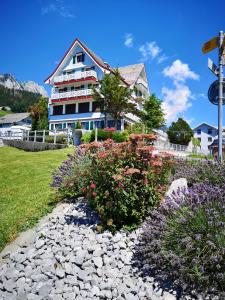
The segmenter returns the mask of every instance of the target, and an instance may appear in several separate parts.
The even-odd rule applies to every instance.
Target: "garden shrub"
[[[81,142],[86,143],[90,143],[92,138],[92,132],[86,132],[86,133],[82,135],[81,140]]]
[[[61,144],[66,144],[67,142],[67,135],[65,134],[58,134],[56,137],[56,143]],[[48,143],[54,143],[54,135],[47,135],[45,138],[45,142]]]
[[[148,144],[152,142],[154,135],[130,135],[130,142],[118,143],[114,143],[113,140],[109,139],[101,143],[94,143],[80,145],[79,153],[82,153],[82,157],[65,162],[54,179],[59,183],[53,184],[63,193],[67,196],[75,197],[82,192],[91,205],[98,213],[101,219],[103,227],[114,231],[123,227],[132,228],[140,224],[143,219],[147,214],[149,209],[159,203],[163,196],[166,188],[171,161],[171,157],[166,155],[159,157],[152,154],[154,147]],[[78,166],[83,162],[81,161],[87,158],[89,163],[87,170]]]
[[[52,150],[61,149],[67,147],[67,145],[65,144],[58,144],[46,143],[29,141],[15,140],[9,140],[3,139],[4,146],[5,145],[15,147],[22,150],[34,152],[41,151]]]
[[[128,134],[128,132],[126,131],[120,132],[122,131],[116,131],[116,129],[114,128],[106,128],[104,129],[98,129],[97,135],[98,141],[104,141],[108,139],[112,139],[114,141],[118,143],[127,141],[129,137]],[[81,139],[82,142],[85,143],[93,142],[95,139],[95,130],[90,131],[92,132],[88,132],[83,135]]]
[[[142,270],[144,274],[152,273],[160,278],[170,278],[173,282],[182,286],[183,290],[189,290],[194,289],[205,294],[210,293],[221,293],[225,291],[225,204],[225,190],[211,185],[201,184],[197,184],[187,191],[180,191],[169,198],[156,209],[151,212],[144,225],[143,233],[140,242],[138,253],[142,263]]]

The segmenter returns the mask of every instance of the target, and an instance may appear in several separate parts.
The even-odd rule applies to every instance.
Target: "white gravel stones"
[[[143,279],[136,274],[132,265],[133,248],[140,230],[131,233],[119,232],[113,236],[110,232],[106,232],[99,234],[94,230],[98,222],[98,218],[83,201],[81,201],[77,204],[69,204],[63,211],[58,210],[56,214],[52,216],[46,224],[37,229],[36,237],[33,243],[26,247],[22,247],[16,252],[10,255],[10,261],[0,268],[0,300],[39,300],[43,299],[47,300],[84,299],[113,299],[142,300],[146,299],[175,300],[176,296],[158,289],[154,289],[154,284],[153,279],[149,280]]]

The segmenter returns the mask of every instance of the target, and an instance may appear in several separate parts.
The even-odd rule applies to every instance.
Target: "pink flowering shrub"
[[[80,147],[87,152],[85,153],[92,158],[91,170],[86,182],[86,186],[83,187],[83,191],[86,198],[101,217],[102,225],[107,228],[113,231],[125,227],[132,228],[140,224],[148,212],[148,210],[158,204],[163,197],[167,184],[169,170],[172,161],[171,156],[167,155],[161,156],[156,156],[152,154],[154,147],[149,144],[156,138],[151,134],[140,135],[130,135],[130,141],[118,144],[109,139],[94,146],[94,142]]]
[[[156,137],[151,134],[131,134],[129,142],[115,143],[112,139],[108,139],[103,142],[95,142],[81,145],[76,153],[63,163],[54,175],[53,185],[64,198],[75,198],[80,195],[84,196],[98,213],[101,219],[103,227],[114,231],[123,227],[132,228],[140,224],[148,213],[149,209],[157,205],[163,198],[167,185],[170,168],[173,161],[170,155],[164,154],[158,156],[154,155],[152,142]]]

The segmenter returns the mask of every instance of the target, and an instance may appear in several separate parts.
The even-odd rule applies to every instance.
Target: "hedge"
[[[36,152],[37,151],[53,150],[60,149],[67,147],[67,145],[63,144],[55,144],[49,143],[35,142],[27,141],[15,140],[11,140],[3,139],[3,144],[5,145],[14,147],[25,150],[26,151]]]

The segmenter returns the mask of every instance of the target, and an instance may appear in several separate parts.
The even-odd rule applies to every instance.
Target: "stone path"
[[[23,247],[18,247],[17,251],[10,255],[9,261],[0,268],[0,300],[30,300],[49,299],[60,300],[66,299],[70,300],[77,299],[119,299],[136,300],[140,299],[163,300],[176,300],[175,296],[167,292],[163,292],[154,282],[152,277],[143,279],[137,276],[134,268],[131,264],[133,253],[133,248],[140,230],[128,234],[124,232],[119,232],[113,236],[111,233],[107,232],[100,234],[96,233],[95,228],[98,221],[97,217],[83,201],[78,202],[80,203],[64,205],[64,210],[59,210],[48,219],[46,223],[38,227],[34,239],[31,244]]]

